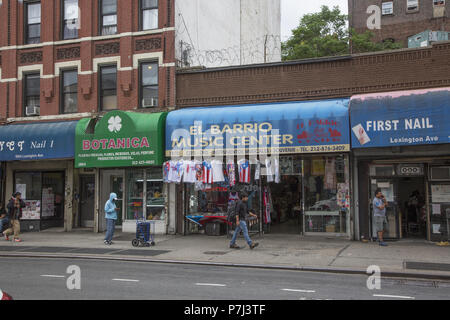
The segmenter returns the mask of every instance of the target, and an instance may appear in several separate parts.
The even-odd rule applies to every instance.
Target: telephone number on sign
[[[154,161],[150,160],[142,160],[140,161],[132,161],[132,165],[150,165],[154,164]]]

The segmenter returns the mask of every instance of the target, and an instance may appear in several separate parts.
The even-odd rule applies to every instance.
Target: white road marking
[[[41,275],[39,276],[44,277],[59,278],[65,278],[65,276],[59,275]]]
[[[314,293],[317,291],[313,290],[309,290],[293,289],[280,289],[283,291],[294,292],[309,293]]]
[[[391,298],[408,299],[415,299],[415,297],[405,296],[389,295],[373,294],[374,297],[382,297]]]
[[[225,284],[221,284],[205,283],[197,283],[194,285],[201,286],[213,286],[222,287],[226,287],[226,285]]]
[[[112,281],[116,281],[129,282],[139,282],[139,280],[127,279],[112,279]]]

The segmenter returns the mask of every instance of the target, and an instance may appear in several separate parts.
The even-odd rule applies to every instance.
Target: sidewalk
[[[282,268],[300,270],[340,272],[365,273],[369,265],[378,265],[382,272],[414,277],[433,277],[450,280],[450,247],[442,247],[424,240],[405,240],[388,242],[389,247],[381,247],[376,243],[366,243],[337,238],[290,235],[267,234],[261,237],[253,236],[253,240],[259,242],[259,246],[253,250],[249,249],[242,237],[238,238],[237,244],[243,247],[237,250],[229,248],[229,239],[225,236],[214,237],[202,234],[185,236],[177,235],[155,235],[156,246],[147,248],[135,248],[130,244],[135,235],[117,231],[113,240],[114,244],[109,246],[103,244],[104,234],[96,234],[89,230],[78,230],[66,233],[58,229],[52,229],[36,233],[22,233],[22,243],[14,243],[0,238],[0,256],[13,255],[37,256],[41,255],[52,256],[126,259],[144,261],[203,263],[226,265],[242,265],[253,267]]]

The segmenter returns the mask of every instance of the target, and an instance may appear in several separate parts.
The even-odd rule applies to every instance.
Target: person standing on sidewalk
[[[1,203],[0,205],[0,236],[3,236],[3,233],[4,229],[7,229],[7,227],[9,224],[9,219],[6,211],[3,207]]]
[[[115,229],[115,223],[117,219],[117,213],[120,209],[116,207],[115,201],[117,201],[117,194],[111,192],[109,200],[106,202],[105,207],[105,213],[106,223],[107,229],[105,237],[104,242],[107,245],[111,245]]]
[[[16,192],[10,200],[7,206],[8,210],[11,227],[2,233],[4,234],[5,240],[9,241],[9,235],[14,234],[13,242],[19,242],[23,241],[19,238],[20,228],[20,220],[19,220],[22,216],[22,209],[26,207],[25,202],[21,198],[21,192]]]
[[[386,211],[387,203],[385,198],[380,189],[375,190],[375,197],[373,201],[373,209],[374,227],[378,235],[379,246],[388,246],[383,240],[384,227],[386,222]]]
[[[254,249],[259,244],[252,241],[249,236],[246,221],[248,213],[250,216],[257,217],[256,215],[248,211],[247,200],[248,202],[248,193],[243,192],[241,196],[241,200],[238,204],[236,210],[235,216],[236,220],[236,228],[233,235],[232,239],[230,243],[230,248],[239,249],[240,247],[236,245],[236,239],[242,229],[242,231],[245,239],[249,245],[250,249]]]

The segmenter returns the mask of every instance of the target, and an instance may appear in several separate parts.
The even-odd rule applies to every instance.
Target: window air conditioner
[[[156,98],[146,98],[148,99],[143,99],[143,106],[144,108],[155,107],[158,105],[158,99]]]
[[[40,114],[40,107],[36,106],[27,106],[26,109],[26,115],[29,116],[39,116]]]

